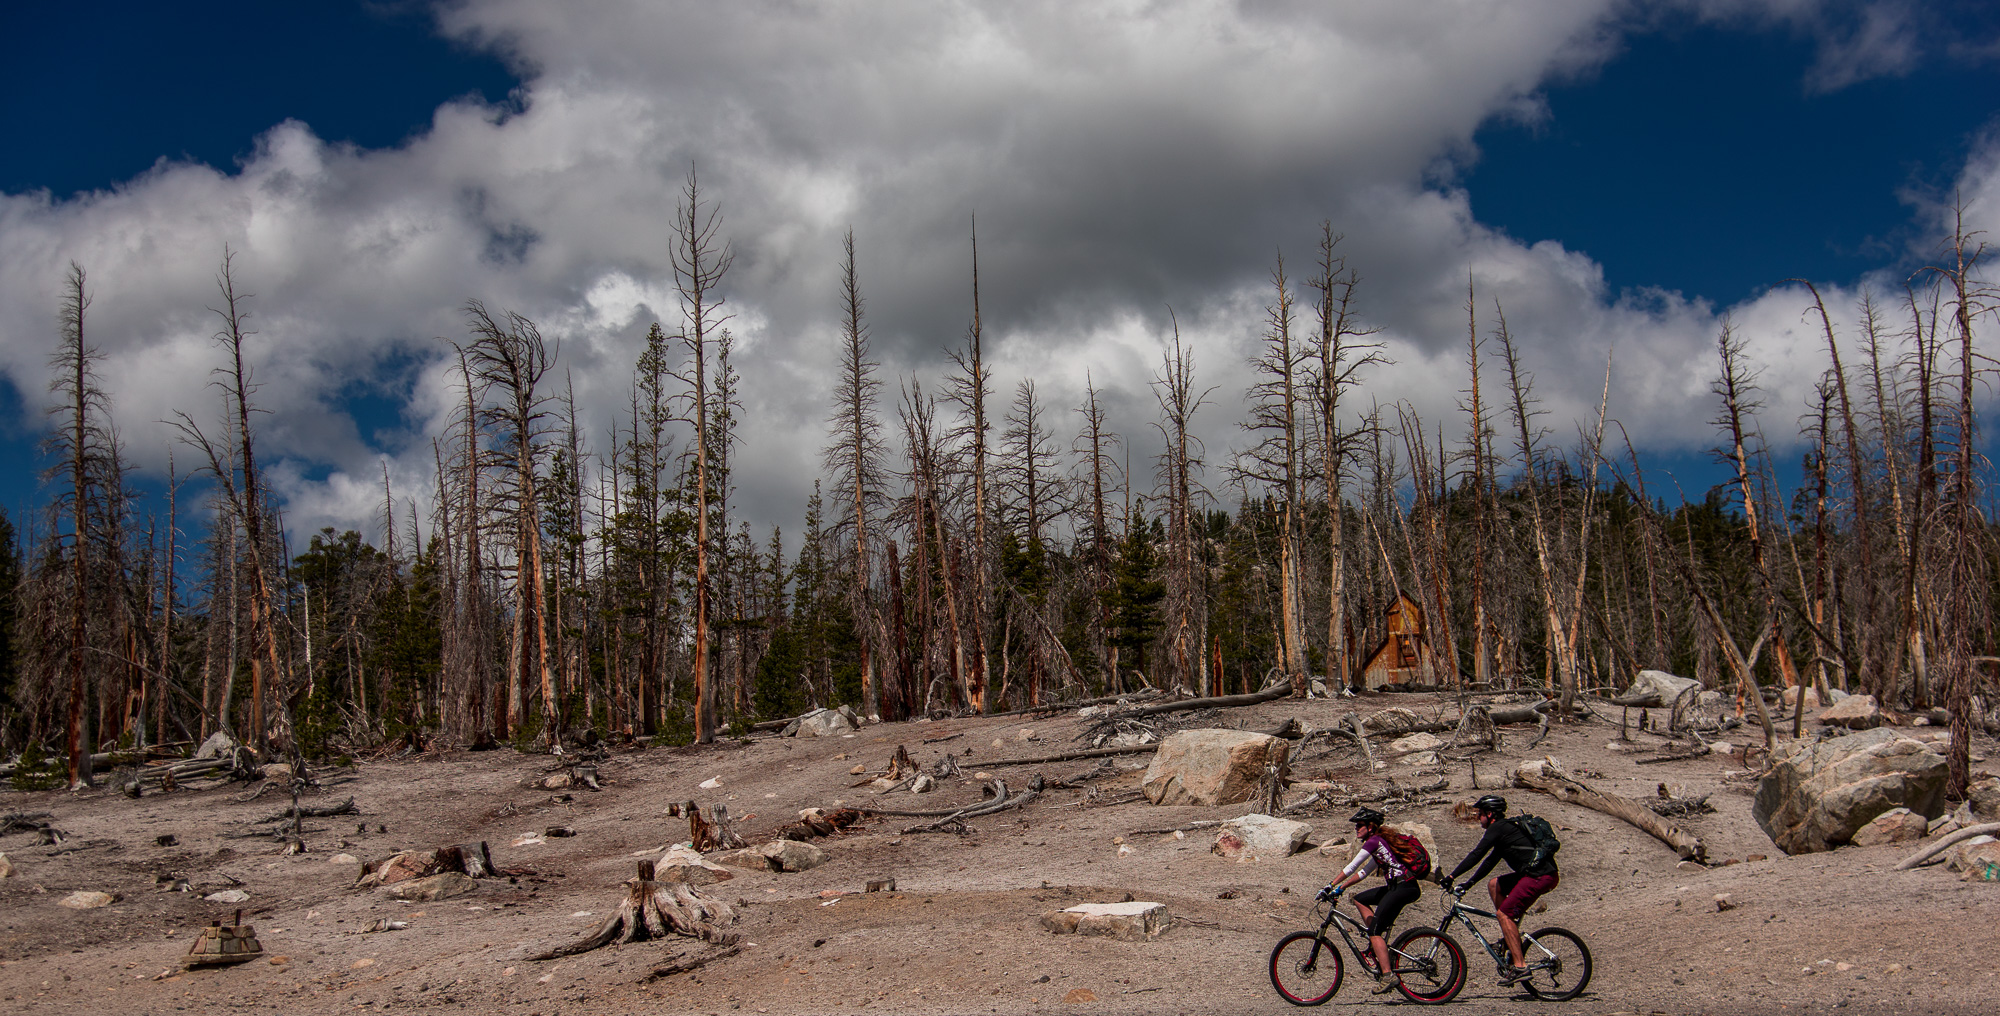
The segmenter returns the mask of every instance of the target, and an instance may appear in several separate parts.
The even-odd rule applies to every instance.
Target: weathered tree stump
[[[655,861],[638,861],[636,877],[625,882],[625,895],[616,912],[593,932],[576,941],[533,956],[531,960],[548,960],[585,952],[615,943],[630,943],[665,938],[671,935],[694,937],[718,946],[736,946],[741,936],[721,929],[739,918],[732,908],[722,901],[685,884],[655,882]]]
[[[735,849],[745,847],[748,843],[735,829],[724,804],[714,804],[710,810],[712,819],[703,817],[700,807],[692,800],[681,806],[689,821],[689,839],[695,850],[704,853],[715,850]]]

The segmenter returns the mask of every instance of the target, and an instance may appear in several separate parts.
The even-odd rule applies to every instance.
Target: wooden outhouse
[[[1400,594],[1389,609],[1386,619],[1387,634],[1383,641],[1367,656],[1360,670],[1359,685],[1364,690],[1377,690],[1390,685],[1409,687],[1437,687],[1449,680],[1450,669],[1447,663],[1435,650],[1428,639],[1422,607],[1407,594]]]

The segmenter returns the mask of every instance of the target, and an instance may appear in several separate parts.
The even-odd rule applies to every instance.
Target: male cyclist
[[[1351,817],[1360,850],[1332,885],[1335,900],[1348,888],[1379,869],[1388,884],[1356,894],[1355,907],[1368,931],[1369,939],[1376,964],[1374,994],[1383,994],[1396,989],[1400,979],[1392,970],[1385,937],[1402,909],[1419,898],[1420,888],[1417,878],[1406,866],[1404,859],[1409,854],[1411,838],[1381,829],[1386,817],[1374,809],[1364,808]]]
[[[1553,859],[1540,857],[1532,839],[1515,821],[1505,816],[1508,805],[1503,797],[1488,794],[1474,802],[1474,810],[1485,833],[1480,842],[1442,883],[1445,892],[1454,892],[1453,881],[1476,864],[1479,869],[1460,885],[1467,888],[1480,880],[1503,858],[1513,872],[1492,879],[1488,887],[1511,958],[1511,966],[1501,974],[1500,983],[1508,986],[1528,977],[1518,923],[1533,901],[1557,886],[1560,874]]]

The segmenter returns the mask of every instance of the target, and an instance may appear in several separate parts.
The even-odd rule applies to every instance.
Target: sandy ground
[[[742,951],[694,971],[655,978],[654,970],[715,951],[691,939],[613,947],[546,963],[521,957],[588,931],[615,907],[638,853],[686,838],[685,821],[665,816],[671,801],[726,802],[752,831],[838,801],[912,810],[980,798],[970,778],[923,797],[852,789],[851,765],[880,769],[898,744],[927,766],[950,750],[971,776],[987,761],[1062,752],[1088,723],[1071,715],[870,725],[851,737],[616,752],[601,768],[605,790],[568,796],[522,785],[552,770],[552,759],[504,752],[452,753],[364,764],[311,803],[354,797],[362,815],[307,821],[308,854],[280,857],[270,841],[229,836],[286,804],[277,793],[239,805],[243,785],[127,799],[111,791],[0,794],[0,811],[48,811],[71,838],[59,854],[20,833],[0,839],[18,873],[0,883],[0,1013],[317,1013],[421,1010],[558,1016],[636,1013],[1289,1013],[1266,979],[1266,955],[1281,934],[1307,925],[1311,896],[1346,859],[1343,852],[1239,863],[1210,854],[1211,831],[1175,836],[1133,832],[1246,813],[1250,807],[1164,808],[1125,802],[1150,756],[1120,757],[1121,774],[1098,780],[1099,795],[1056,789],[1024,809],[974,821],[970,836],[899,834],[916,820],[884,818],[822,842],[833,860],[806,873],[747,873],[709,888],[741,909]],[[1515,789],[1509,799],[1558,823],[1563,882],[1528,926],[1562,925],[1584,936],[1596,959],[1589,991],[1569,1003],[1544,1003],[1498,986],[1470,937],[1469,983],[1449,1011],[1472,1013],[1550,1009],[1587,1013],[1990,1013],[2000,1009],[2000,885],[1961,882],[1941,869],[1889,872],[1908,847],[1854,848],[1785,858],[1752,822],[1741,760],[1723,756],[1638,766],[1663,739],[1634,731],[1635,752],[1612,752],[1616,718],[1559,727],[1530,753],[1526,728],[1509,728],[1505,750],[1476,758],[1486,774],[1524,757],[1555,756],[1602,788],[1644,797],[1661,785],[1712,796],[1717,813],[1687,820],[1722,866],[1686,871],[1661,843],[1614,819]],[[340,850],[362,858],[474,839],[489,841],[497,865],[520,872],[441,903],[407,904],[352,887],[359,866],[328,862]],[[1070,904],[1127,898],[1165,902],[1177,924],[1155,942],[1049,935],[1038,915]],[[236,881],[251,897],[245,906],[269,960],[182,973],[177,964],[196,928],[237,909],[201,898]],[[1448,800],[1471,797],[1467,761],[1369,774],[1349,749],[1294,759],[1294,779],[1330,778],[1364,790],[1449,776]],[[1435,712],[1427,696],[1273,703],[1225,711],[1210,724],[1266,730],[1289,716],[1315,727],[1396,704]],[[1389,811],[1432,825],[1448,871],[1479,834],[1438,803]],[[1370,996],[1351,968],[1331,1011],[1388,1004]],[[76,912],[55,904],[74,889],[119,894],[112,907]],[[1318,837],[1348,833],[1346,806],[1307,815]],[[1433,886],[1400,925],[1435,924],[1443,908]],[[568,825],[579,835],[514,847],[521,835]],[[188,877],[195,893],[156,892],[158,875]],[[357,930],[384,917],[408,922],[407,930],[363,935]],[[1095,760],[1042,765],[1051,778],[1088,771]],[[860,895],[865,881],[892,877],[899,891]],[[1017,787],[1033,768],[995,769]],[[1717,913],[1714,894],[1729,893],[1738,907]]]

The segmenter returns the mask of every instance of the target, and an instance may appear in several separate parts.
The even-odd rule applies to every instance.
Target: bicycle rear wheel
[[[1405,932],[1392,944],[1390,957],[1393,968],[1400,978],[1402,993],[1411,1000],[1422,1003],[1441,1003],[1449,1001],[1461,990],[1467,975],[1463,951],[1451,937],[1435,929],[1417,928]]]
[[[1592,971],[1592,963],[1589,951],[1579,936],[1565,929],[1551,927],[1538,930],[1523,938],[1523,951],[1531,972],[1529,977],[1521,983],[1536,997],[1551,1000],[1567,1000],[1581,993],[1589,983]]]
[[[1332,998],[1340,985],[1343,974],[1342,959],[1336,946],[1315,931],[1299,931],[1285,936],[1271,952],[1269,970],[1272,984],[1282,998],[1295,1005],[1304,1006],[1320,1005]]]

